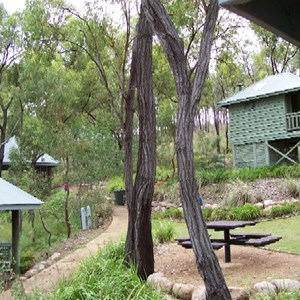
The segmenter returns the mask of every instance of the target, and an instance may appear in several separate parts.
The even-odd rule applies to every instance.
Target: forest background
[[[136,1],[119,1],[120,13],[119,23],[106,12],[101,1],[88,2],[80,12],[61,1],[51,1],[29,0],[23,10],[10,14],[1,5],[0,70],[0,144],[0,175],[45,201],[52,191],[46,181],[33,171],[34,164],[44,153],[48,153],[60,162],[52,182],[52,189],[62,186],[65,181],[71,184],[87,183],[96,185],[100,182],[117,176],[122,178],[124,170],[125,103],[130,71],[131,50],[136,21]],[[245,87],[268,75],[287,71],[297,73],[299,66],[298,49],[270,33],[222,9],[218,18],[209,73],[194,121],[194,150],[196,168],[231,167],[230,146],[228,140],[228,110],[218,107],[218,102],[238,91],[240,85]],[[154,94],[156,103],[157,155],[156,179],[162,180],[176,175],[176,161],[174,145],[177,119],[176,114],[178,105],[175,86],[169,65],[160,44],[156,40],[153,47],[153,72]],[[163,1],[185,44],[186,55],[192,69],[194,68],[201,38],[206,6],[192,1]],[[12,154],[10,172],[2,172],[3,146],[11,136],[18,136],[19,149]],[[135,114],[134,125],[134,160],[137,159],[137,142],[139,134],[138,118]]]

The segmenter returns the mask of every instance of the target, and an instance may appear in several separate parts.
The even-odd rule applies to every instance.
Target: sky
[[[21,10],[24,8],[25,4],[25,0],[0,0],[0,3],[3,3],[4,7],[10,14],[16,11]],[[67,1],[75,5],[77,9],[79,9],[83,6],[84,0],[69,0]]]

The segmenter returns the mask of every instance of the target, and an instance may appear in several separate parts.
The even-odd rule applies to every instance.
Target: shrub
[[[63,300],[70,299],[130,299],[134,300],[143,299],[154,299],[152,300],[164,299],[164,296],[159,294],[137,276],[136,268],[132,265],[128,269],[124,263],[124,242],[121,243],[111,244],[96,256],[89,257],[81,266],[75,274],[60,284],[54,295],[50,295],[49,299]]]
[[[202,214],[205,221],[209,221],[211,217],[212,213],[212,209],[207,207],[203,207],[205,208],[202,208]]]
[[[154,230],[154,239],[159,243],[165,243],[170,241],[174,239],[175,230],[174,225],[170,222],[160,222]]]
[[[227,210],[225,209],[217,208],[213,210],[211,214],[211,220],[213,221],[222,220],[226,220],[227,218]]]
[[[167,179],[171,177],[172,177],[173,173],[172,175],[172,171],[171,169],[160,166],[157,166],[156,169],[156,181],[166,180]]]
[[[225,204],[226,205],[230,208],[239,206],[243,205],[247,203],[252,203],[254,202],[254,198],[250,191],[250,189],[248,185],[242,181],[238,179],[228,185],[228,189],[230,190],[228,197],[228,199]]]
[[[294,180],[289,179],[289,180],[286,181],[285,184],[286,187],[289,195],[294,198],[299,197],[300,191],[300,187],[298,183]]]
[[[35,255],[33,251],[33,250],[26,249],[28,250],[24,250],[20,252],[20,270],[21,274],[23,274],[34,264],[35,260]]]
[[[117,176],[111,179],[110,179],[106,186],[106,191],[109,192],[113,192],[115,190],[125,189],[125,183],[123,177],[122,177]]]
[[[280,217],[286,215],[293,214],[296,206],[292,204],[288,203],[285,204],[281,206],[273,206],[270,211],[269,216],[274,218],[275,217]]]
[[[91,210],[92,220],[92,227],[96,228],[102,225],[107,220],[111,219],[113,211],[113,206],[111,202],[105,193],[102,189],[99,188],[80,195],[74,202],[74,204],[72,207],[72,213],[77,215],[81,207],[85,207],[89,206]],[[80,222],[79,214],[77,221]]]
[[[228,211],[228,219],[233,220],[253,220],[257,219],[262,216],[262,209],[258,207],[248,203],[246,204],[238,207],[232,208]]]
[[[157,220],[160,219],[164,219],[179,220],[183,219],[183,211],[178,208],[170,208],[163,211],[157,211],[152,214],[152,218]]]

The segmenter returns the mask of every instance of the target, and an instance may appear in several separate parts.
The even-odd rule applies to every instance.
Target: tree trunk
[[[69,213],[69,198],[70,194],[69,185],[69,180],[68,176],[69,172],[69,158],[67,155],[66,160],[66,166],[65,177],[65,181],[64,188],[66,193],[65,200],[65,219],[67,234],[67,238],[70,238],[71,234],[71,225]]]
[[[212,107],[213,111],[214,119],[214,124],[217,137],[217,141],[216,143],[217,149],[217,153],[219,154],[221,153],[220,138],[220,112],[218,108],[217,108],[214,103]]]
[[[1,134],[0,139],[0,177],[2,177],[3,164],[4,156],[4,151],[6,139],[6,134],[8,122],[8,111],[12,102],[12,98],[5,107],[5,105],[0,100],[0,105],[2,112],[2,123],[0,126],[0,130]]]
[[[155,104],[153,95],[152,80],[152,31],[143,13],[143,7],[142,7],[139,21],[137,27],[136,47],[133,48],[136,53],[136,78],[138,102],[139,124],[139,140],[138,161],[136,177],[133,193],[129,205],[129,217],[128,230],[126,244],[126,251],[127,257],[137,265],[138,274],[141,278],[145,279],[154,272],[154,264],[153,243],[151,231],[151,206],[154,190],[155,173],[156,163],[156,137],[155,132],[156,128],[155,119]]]
[[[183,42],[179,37],[173,24],[160,1],[161,0],[143,0],[147,9],[147,17],[151,22],[163,47],[170,64],[175,80],[177,94],[179,102],[176,147],[177,158],[180,186],[180,190],[184,213],[196,258],[197,267],[205,283],[207,294],[207,299],[221,300],[222,299],[232,299],[227,287],[217,258],[211,246],[210,240],[198,201],[198,189],[195,177],[193,150],[193,137],[194,121],[196,105],[200,98],[203,88],[208,69],[213,34],[218,14],[218,0],[211,0],[207,10],[207,14],[202,36],[197,67],[192,82],[188,75],[188,63],[185,54]]]

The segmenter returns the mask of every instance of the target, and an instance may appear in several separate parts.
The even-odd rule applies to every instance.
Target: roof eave
[[[265,5],[262,1],[252,6],[253,0],[219,0],[220,5],[228,10],[248,19],[249,20],[267,29],[280,36],[286,40],[292,43],[298,47],[300,47],[300,34],[294,29],[297,25],[297,14],[299,11],[299,3],[296,9],[285,10],[281,8],[281,11],[278,5],[271,5],[269,10],[267,14],[264,14]],[[273,17],[280,13],[280,17]],[[289,24],[288,27],[284,25],[282,24]]]
[[[19,210],[33,210],[40,209],[43,202],[41,204],[37,204],[21,205],[13,205],[15,204],[9,205],[0,205],[0,211],[4,211]]]
[[[253,100],[257,100],[279,95],[286,94],[298,91],[300,90],[300,87],[299,87],[291,89],[278,92],[275,92],[267,94],[257,96],[253,97],[248,97],[231,101],[226,102],[226,100],[222,101],[221,101],[217,104],[222,107],[229,107],[230,105],[242,103],[248,102]]]

